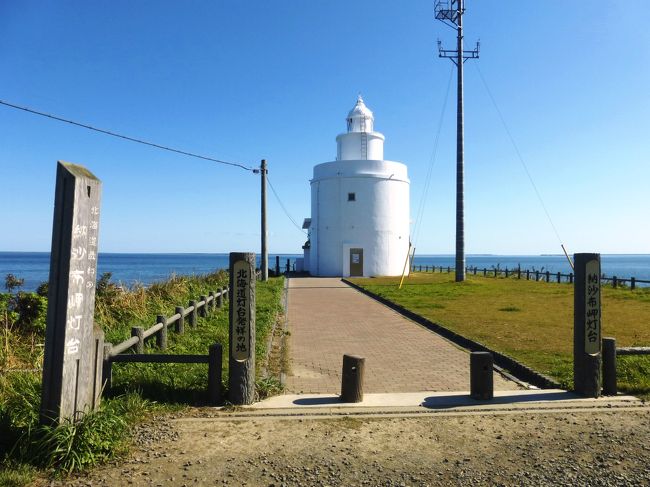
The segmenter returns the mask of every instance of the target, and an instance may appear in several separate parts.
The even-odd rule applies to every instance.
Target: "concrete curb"
[[[284,293],[283,298],[284,316],[283,329],[282,327],[283,334],[281,338],[281,346],[284,352],[286,351],[287,343],[288,319],[289,280],[290,280],[289,276],[285,276],[284,286],[283,293]],[[283,390],[286,386],[286,375],[285,371],[280,371],[280,384]]]
[[[473,400],[468,391],[460,392],[376,393],[364,395],[362,403],[342,403],[339,396],[330,394],[290,395],[275,396],[249,406],[241,406],[234,409],[222,408],[210,408],[204,411],[204,415],[187,418],[179,418],[175,421],[233,421],[271,419],[293,420],[316,419],[331,419],[351,417],[368,418],[379,418],[465,416],[485,416],[511,414],[565,414],[571,412],[593,413],[598,412],[621,412],[650,411],[650,405],[632,396],[612,396],[595,398],[585,398],[565,390],[534,390],[496,391],[493,400]]]
[[[549,377],[539,373],[518,361],[504,354],[495,351],[480,343],[460,335],[437,323],[435,323],[400,305],[378,295],[359,286],[342,277],[342,282],[390,308],[407,318],[442,336],[457,345],[470,351],[486,351],[492,353],[496,365],[506,370],[519,380],[529,383],[542,389],[559,389],[561,385]]]

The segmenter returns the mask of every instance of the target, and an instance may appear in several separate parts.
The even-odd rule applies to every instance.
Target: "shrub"
[[[21,330],[25,332],[35,332],[42,334],[45,332],[47,307],[47,299],[35,293],[18,292],[14,300],[15,311],[18,315],[17,323]]]
[[[40,283],[36,290],[36,294],[42,297],[48,298],[49,288],[49,283],[47,282],[43,282],[41,283]]]
[[[12,293],[14,289],[21,288],[24,283],[24,279],[17,278],[15,275],[11,274],[7,274],[5,278],[5,286],[6,290],[10,293]]]

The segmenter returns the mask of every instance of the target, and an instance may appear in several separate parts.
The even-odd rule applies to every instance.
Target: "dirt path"
[[[489,415],[422,415],[407,418],[393,417],[372,418],[340,417],[334,419],[259,417],[230,420],[214,418],[161,418],[156,428],[140,429],[134,454],[124,464],[107,466],[65,485],[175,485],[331,486],[522,485],[650,485],[650,408],[639,409],[583,410],[535,413],[523,411]]]

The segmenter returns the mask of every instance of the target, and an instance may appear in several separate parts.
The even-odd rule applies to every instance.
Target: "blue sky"
[[[263,157],[269,161],[269,177],[291,215],[299,222],[311,212],[309,182],[314,164],[335,159],[335,136],[345,130],[345,117],[360,91],[375,114],[375,128],[386,135],[386,158],[404,162],[410,167],[412,219],[416,219],[452,64],[437,57],[437,38],[452,49],[455,32],[433,19],[433,1],[343,0],[209,1],[115,1],[107,2],[2,1],[0,9],[0,99],[141,138],[222,159],[256,166]],[[561,252],[560,245],[479,77],[478,63],[568,252],[650,253],[650,228],[647,215],[650,174],[649,121],[650,107],[650,4],[647,0],[571,2],[557,0],[496,2],[467,0],[466,41],[481,40],[481,60],[466,63],[466,249],[468,253],[531,254]],[[259,251],[259,178],[250,172],[155,150],[0,106],[0,250],[40,251],[50,249],[56,159],[84,164],[104,182],[99,250],[111,252],[198,252]],[[418,253],[454,253],[455,140],[455,89],[452,85],[418,241]],[[290,222],[269,193],[270,252],[299,252],[305,236]]]

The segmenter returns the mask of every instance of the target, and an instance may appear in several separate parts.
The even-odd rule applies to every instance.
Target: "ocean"
[[[180,275],[203,274],[228,267],[228,254],[154,254],[100,253],[98,259],[98,275],[108,272],[112,272],[112,281],[127,286],[139,283],[145,285],[168,278],[172,274]],[[34,291],[41,282],[48,281],[49,269],[49,252],[0,252],[0,285],[4,285],[4,277],[9,273],[25,280],[22,291]],[[561,255],[518,256],[514,255],[468,255],[466,261],[468,266],[489,269],[494,267],[514,269],[520,265],[522,269],[568,273],[572,272],[565,257]],[[609,277],[627,278],[634,277],[641,280],[650,280],[650,255],[616,255],[602,254],[601,258],[602,272]],[[413,265],[454,267],[454,255],[416,255]],[[283,269],[288,258],[293,263],[300,254],[269,254],[269,268],[274,269],[276,255],[280,255],[280,262]]]

